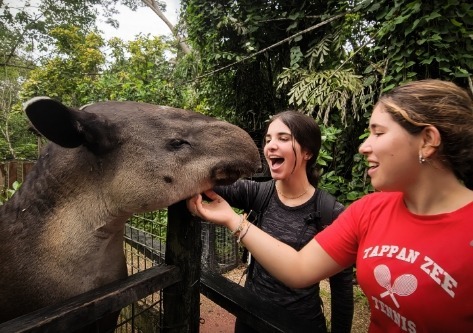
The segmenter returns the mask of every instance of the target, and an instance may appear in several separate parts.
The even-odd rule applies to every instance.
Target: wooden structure
[[[6,189],[10,189],[15,181],[23,182],[26,175],[32,168],[35,162],[33,161],[28,161],[13,160],[7,161],[0,162],[0,190],[2,195]]]

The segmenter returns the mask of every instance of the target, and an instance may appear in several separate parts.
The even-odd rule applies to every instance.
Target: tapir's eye
[[[172,139],[168,142],[168,146],[169,150],[178,150],[186,146],[190,146],[190,144],[188,141],[181,139]]]

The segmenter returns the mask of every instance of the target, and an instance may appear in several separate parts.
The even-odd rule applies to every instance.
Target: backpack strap
[[[259,183],[258,191],[252,205],[251,204],[251,209],[257,214],[257,218],[254,224],[261,228],[262,222],[262,215],[269,203],[269,201],[274,190],[275,182],[272,178],[271,180]],[[253,266],[254,261],[249,258],[249,254],[248,250],[244,247],[242,255],[242,262],[246,262],[249,260],[249,264],[243,273],[243,276],[246,272],[248,278],[250,278],[252,274]]]
[[[316,212],[315,210],[316,218],[316,227],[318,232],[320,232],[333,222],[334,218],[333,216],[334,214],[336,199],[335,197],[326,191],[321,189],[317,189],[319,195],[318,196],[316,202]]]
[[[314,225],[317,233],[318,233],[325,229],[329,225],[333,222],[334,218],[334,213],[336,202],[336,198],[327,192],[318,188],[315,194],[316,197],[314,201],[313,211],[309,215],[304,218],[304,225],[299,234],[297,238],[297,244],[295,248],[297,250],[299,250],[306,244],[302,243],[302,239],[306,232],[310,224]]]
[[[257,219],[255,225],[259,226],[261,225],[262,215],[269,203],[269,201],[274,190],[275,182],[274,180],[268,180],[270,181],[261,182],[258,191],[251,208],[257,215]]]

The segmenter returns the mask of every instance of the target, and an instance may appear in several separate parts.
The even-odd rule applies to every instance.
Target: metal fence
[[[133,216],[125,228],[125,242],[124,247],[129,275],[139,272],[156,265],[164,264],[166,244],[167,210],[160,211]],[[224,273],[238,266],[239,262],[239,251],[235,240],[227,229],[207,222],[202,222],[202,232],[201,236],[202,244],[202,269],[218,273]],[[132,332],[149,333],[162,331],[163,313],[162,301],[164,292],[161,290],[123,309],[115,333]]]

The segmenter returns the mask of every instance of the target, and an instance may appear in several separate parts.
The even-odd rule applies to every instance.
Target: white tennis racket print
[[[380,286],[387,290],[379,295],[383,298],[389,295],[398,309],[400,307],[395,295],[402,296],[407,296],[412,294],[417,288],[417,279],[414,275],[410,274],[405,274],[401,275],[395,279],[394,283],[391,286],[391,273],[389,269],[386,265],[378,265],[374,270],[374,275],[376,280]]]

